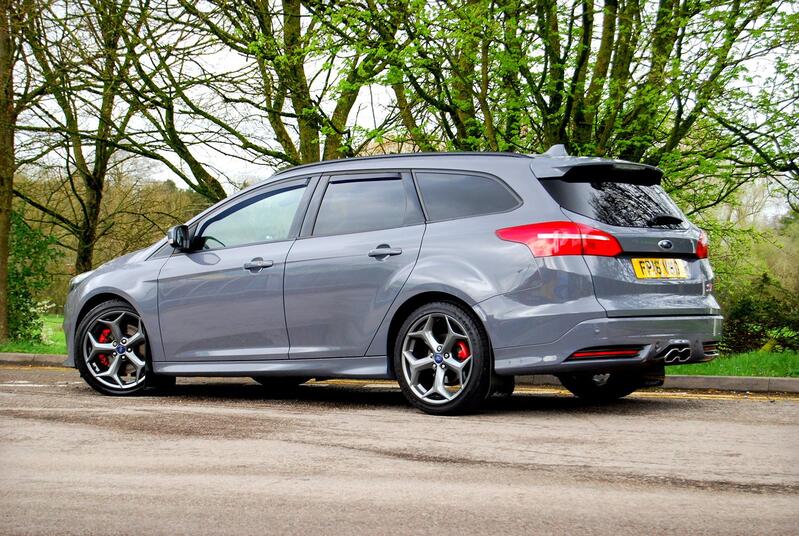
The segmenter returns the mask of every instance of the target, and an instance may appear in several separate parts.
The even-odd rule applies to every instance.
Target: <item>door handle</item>
[[[370,250],[368,254],[369,257],[378,258],[383,258],[389,256],[394,256],[402,254],[402,248],[392,248],[386,244],[381,244],[374,249]]]
[[[244,269],[250,271],[254,273],[259,272],[264,268],[268,268],[274,265],[274,262],[270,260],[264,260],[259,257],[252,260],[243,264]]]

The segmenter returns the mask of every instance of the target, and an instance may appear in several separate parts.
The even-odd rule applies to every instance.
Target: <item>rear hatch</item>
[[[707,259],[707,241],[703,232],[691,224],[659,184],[663,173],[654,167],[615,161],[588,159],[568,166],[549,168],[557,171],[550,177],[539,177],[540,182],[570,220],[604,231],[618,240],[623,252],[614,257],[587,255],[583,256],[592,275],[596,297],[610,317],[696,315],[719,314],[719,305],[711,294],[713,274]]]

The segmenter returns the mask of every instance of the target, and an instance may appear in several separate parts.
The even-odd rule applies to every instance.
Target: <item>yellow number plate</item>
[[[663,258],[633,258],[631,260],[637,278],[642,279],[684,279],[688,278],[687,264],[683,259]]]

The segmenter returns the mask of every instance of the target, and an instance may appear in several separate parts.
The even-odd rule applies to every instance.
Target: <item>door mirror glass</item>
[[[170,246],[179,250],[186,250],[190,249],[189,236],[189,231],[187,225],[176,225],[168,230],[167,234],[167,238]]]

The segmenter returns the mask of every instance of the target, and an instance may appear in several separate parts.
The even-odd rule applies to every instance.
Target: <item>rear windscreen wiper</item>
[[[658,214],[647,220],[646,224],[651,227],[654,226],[670,225],[683,223],[683,220],[680,218],[672,215],[666,214]]]

